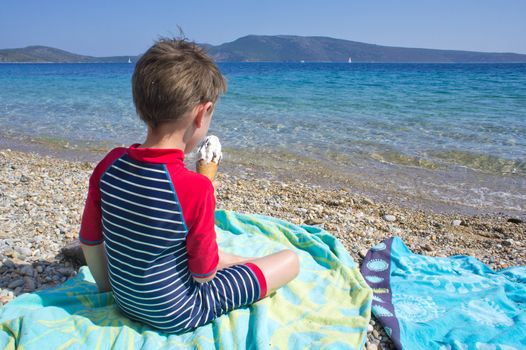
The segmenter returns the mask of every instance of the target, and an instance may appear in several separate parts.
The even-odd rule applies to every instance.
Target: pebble
[[[15,250],[10,250],[5,253],[5,255],[15,259],[17,259],[19,256],[18,252],[14,251]]]
[[[368,343],[367,346],[367,350],[378,350],[378,345],[377,345],[373,343]]]
[[[10,301],[12,300],[13,296],[0,296],[0,304],[4,305]]]
[[[441,229],[439,228],[443,228],[443,225],[441,223],[437,222],[432,222],[432,225],[435,227]]]
[[[86,265],[86,261],[78,240],[76,240],[62,248],[61,249],[62,254],[67,258],[71,260],[76,261],[82,265]]]
[[[20,270],[20,274],[22,275],[29,276],[33,276],[34,271],[31,265],[24,265]]]
[[[25,257],[28,257],[32,255],[32,250],[26,247],[16,247],[15,249],[18,253],[20,255],[20,259],[25,259]]]
[[[314,219],[308,219],[304,221],[305,225],[315,226],[323,224],[323,222],[322,220],[313,218]]]
[[[16,266],[14,262],[10,259],[6,259],[3,263],[3,265],[10,269],[14,269]]]
[[[459,254],[467,254],[486,261],[490,260],[495,269],[509,266],[526,265],[526,249],[522,248],[526,239],[526,227],[523,220],[496,215],[482,216],[468,216],[461,213],[441,214],[421,210],[407,209],[397,205],[397,198],[381,200],[377,203],[360,195],[305,183],[302,179],[293,179],[287,184],[251,170],[245,176],[219,173],[221,186],[218,192],[218,209],[267,215],[299,224],[321,225],[341,242],[348,251],[363,258],[371,247],[395,234],[403,239],[407,246],[414,250],[419,248],[434,256],[449,256]],[[76,274],[78,267],[86,264],[77,236],[89,178],[95,164],[71,162],[42,156],[0,150],[0,267],[1,285],[0,302],[5,303],[21,293],[52,287]],[[388,349],[393,346],[379,323],[371,319],[368,329],[367,349]],[[461,232],[447,232],[448,223],[465,226]],[[22,181],[22,174],[26,174],[27,180]]]
[[[7,288],[12,289],[16,289],[16,288],[21,286],[24,285],[24,279],[20,278],[15,280],[14,280],[9,283],[7,287]]]
[[[300,208],[296,208],[296,212],[300,215],[306,215],[308,211],[307,209],[299,207]]]
[[[361,203],[365,205],[372,205],[370,206],[374,205],[374,202],[368,198],[367,197],[363,197],[365,198],[362,198]]]
[[[504,240],[500,243],[504,246],[508,246],[508,247],[513,245],[513,240],[511,239],[507,239],[509,240]]]
[[[70,276],[72,274],[73,270],[70,268],[65,267],[61,267],[56,270],[58,273],[64,276]]]
[[[388,222],[392,222],[396,221],[396,216],[389,214],[383,216],[383,219]]]
[[[463,221],[456,219],[458,220],[453,220],[452,223],[453,226],[460,226],[462,222]]]
[[[30,292],[34,291],[36,288],[36,284],[34,279],[28,276],[27,276],[25,277],[24,278],[24,290]]]

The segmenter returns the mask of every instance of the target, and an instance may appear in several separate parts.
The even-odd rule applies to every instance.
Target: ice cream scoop
[[[222,157],[221,144],[218,137],[213,135],[209,135],[201,143],[198,148],[198,156],[199,156],[198,160],[203,160],[207,163],[214,162],[218,164]]]
[[[199,146],[197,151],[198,155],[198,160],[196,164],[196,171],[201,174],[206,176],[212,181],[214,180],[217,173],[219,163],[222,158],[221,145],[219,140],[217,136],[210,135],[203,140]]]

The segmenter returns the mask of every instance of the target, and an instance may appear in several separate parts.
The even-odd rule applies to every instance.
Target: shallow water
[[[219,136],[231,154],[225,158],[240,164],[252,164],[254,156],[259,160],[257,166],[287,173],[301,169],[299,174],[312,179],[325,178],[327,182],[367,187],[379,192],[388,191],[413,198],[435,198],[446,205],[455,203],[474,208],[485,208],[495,211],[526,211],[526,64],[379,64],[221,63],[220,67],[229,82],[229,92],[219,101],[210,132]],[[6,140],[33,138],[47,143],[81,149],[104,149],[112,145],[140,142],[144,136],[144,127],[136,116],[131,100],[130,80],[134,65],[122,64],[2,64],[0,68],[0,135]]]

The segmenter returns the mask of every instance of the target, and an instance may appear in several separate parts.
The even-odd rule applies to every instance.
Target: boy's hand
[[[212,181],[212,182],[214,189],[214,196],[217,197],[217,190],[219,186],[219,181],[216,179]]]

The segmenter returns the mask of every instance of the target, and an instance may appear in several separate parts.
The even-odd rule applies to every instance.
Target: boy
[[[231,310],[257,301],[295,278],[299,271],[298,257],[288,249],[262,258],[250,259],[224,253],[218,250],[214,227],[215,196],[212,182],[204,176],[185,169],[184,154],[191,152],[207,133],[218,96],[226,91],[226,84],[216,65],[200,47],[182,40],[162,39],[154,44],[138,61],[132,78],[133,98],[138,115],[147,124],[148,132],[145,143],[114,149],[98,164],[90,178],[89,190],[83,215],[79,237],[87,263],[100,291],[112,291],[117,305],[131,319],[145,323],[168,333],[180,333],[200,326]]]

